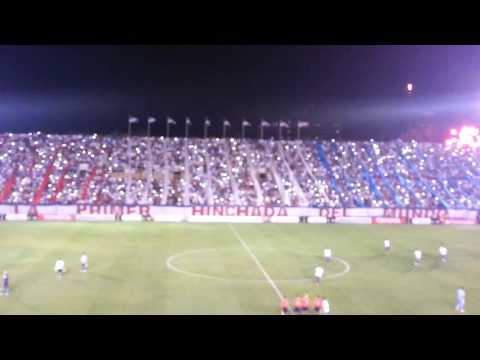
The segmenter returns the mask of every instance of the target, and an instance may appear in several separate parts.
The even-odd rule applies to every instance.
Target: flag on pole
[[[190,117],[186,117],[185,122],[185,138],[188,138],[188,134],[189,126],[191,126],[191,122],[189,118]]]
[[[261,121],[261,126],[264,127],[270,127],[270,123],[264,120]]]
[[[224,126],[226,126],[230,127],[231,125],[231,124],[228,120],[224,120]]]
[[[307,127],[309,126],[309,122],[301,121],[298,122],[298,127],[301,128]]]
[[[242,122],[242,126],[251,126],[251,122],[250,124],[249,122],[245,120]]]
[[[287,122],[281,121],[280,120],[279,126],[282,127],[288,128],[289,126]]]
[[[167,117],[167,124],[176,125],[176,124],[175,120],[171,119],[173,118]]]
[[[129,117],[129,120],[128,120],[130,124],[134,123],[138,123],[139,122],[138,118],[134,117]]]
[[[151,123],[149,124],[154,123],[156,122],[156,119],[152,117],[149,117],[148,119],[148,123]]]
[[[210,120],[207,118],[205,121],[205,126],[210,126],[211,124]]]

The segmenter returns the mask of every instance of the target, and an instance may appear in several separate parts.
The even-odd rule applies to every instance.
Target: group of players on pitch
[[[464,287],[459,287],[456,292],[456,299],[455,312],[465,313],[465,301],[466,293]],[[447,263],[448,249],[443,245],[439,247],[438,251],[440,259],[443,263]],[[422,252],[417,249],[414,252],[414,266],[416,267],[420,266],[422,259]],[[384,240],[384,248],[386,252],[391,251],[391,245],[389,240]]]
[[[461,287],[456,290],[456,299],[455,312],[465,313],[465,303],[466,293],[465,288]],[[439,247],[438,251],[440,259],[443,263],[447,263],[448,249],[443,245]],[[422,259],[422,253],[418,248],[414,252],[414,266],[419,267],[421,263]],[[389,240],[384,240],[384,248],[387,253],[391,250],[391,244]]]
[[[295,298],[293,312],[298,315],[303,314],[311,314],[313,309],[313,313],[326,315],[330,313],[330,307],[329,303],[327,299],[320,296],[317,296],[313,301],[313,308],[311,307],[311,303],[308,294],[306,294],[302,297]],[[281,307],[281,315],[287,315],[291,313],[290,306],[289,302],[287,298],[283,298],[280,305]]]
[[[304,297],[298,297],[295,299],[293,311],[296,314],[306,314],[310,313],[310,300],[308,294],[305,294]],[[327,299],[317,296],[314,300],[313,312],[317,314],[330,314],[330,305]],[[459,287],[456,292],[456,299],[455,312],[465,313],[465,301],[466,293],[464,287]],[[280,305],[282,315],[286,315],[291,313],[289,302],[287,298],[282,298]],[[318,287],[324,274],[324,269],[318,265],[315,269],[315,282]],[[448,249],[443,245],[438,248],[440,259],[443,263],[447,262]],[[420,266],[422,258],[422,252],[417,249],[414,252],[414,266],[416,267]],[[324,255],[326,262],[330,262],[332,258],[332,253],[331,249],[324,249]],[[390,240],[384,240],[384,248],[385,252],[391,252],[391,244]]]
[[[298,315],[303,314],[311,314],[310,299],[308,294],[306,294],[302,297],[295,297],[293,312]],[[330,305],[329,301],[325,298],[321,296],[317,296],[313,301],[313,314],[326,315],[330,313]],[[287,315],[291,313],[290,308],[289,302],[287,298],[283,298],[280,303],[281,311],[281,315]],[[316,286],[318,287],[323,276],[325,271],[321,266],[316,266],[314,275]],[[324,257],[326,262],[330,262],[332,258],[332,249],[324,249]]]
[[[443,246],[440,246],[438,250],[440,258],[443,263],[447,263],[447,259],[448,251],[446,247],[442,245]],[[421,251],[417,249],[414,252],[414,266],[416,267],[420,266],[422,258],[422,251]],[[390,240],[385,240],[384,243],[384,248],[385,252],[389,252],[391,249],[391,245]]]
[[[10,292],[10,283],[8,271],[4,269],[2,277],[2,288],[0,292],[0,296],[9,296]],[[65,263],[63,259],[59,259],[55,262],[54,271],[57,274],[59,279],[62,279],[66,271]],[[86,254],[82,253],[80,260],[80,272],[88,272],[88,258]]]
[[[296,314],[311,314],[310,299],[307,293],[304,296],[295,298],[293,312]],[[320,314],[330,314],[330,305],[328,300],[318,295],[313,301],[313,313]],[[465,301],[466,293],[464,287],[457,288],[455,312],[465,313]],[[10,292],[10,281],[8,272],[4,270],[2,276],[2,288],[0,292],[0,296],[9,296]],[[55,264],[54,270],[57,274],[59,279],[62,279],[66,271],[65,263],[63,259],[58,259]],[[282,298],[280,305],[282,315],[286,315],[291,313],[291,308],[287,298]],[[80,272],[88,272],[88,256],[83,252],[80,258]],[[320,282],[324,275],[324,268],[317,266],[314,273],[316,286],[320,286]],[[447,262],[448,249],[443,245],[438,248],[440,258],[443,263]],[[414,267],[420,266],[422,258],[422,252],[417,249],[414,252]],[[331,249],[324,249],[324,255],[326,262],[330,262],[332,258],[332,253]],[[384,248],[385,252],[391,251],[391,244],[389,240],[384,240]]]
[[[55,264],[54,269],[55,273],[57,273],[58,277],[61,279],[64,275],[66,271],[65,263],[62,259],[58,259]],[[83,252],[80,258],[80,272],[87,272],[88,270],[88,258],[86,254],[84,253]]]

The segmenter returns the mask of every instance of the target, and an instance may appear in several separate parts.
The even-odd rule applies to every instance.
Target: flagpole
[[[152,183],[153,179],[153,170],[152,163],[153,163],[152,159],[151,142],[151,133],[150,129],[152,121],[154,121],[153,118],[148,118],[147,123],[148,123],[147,132],[148,149],[149,161],[149,168],[147,186],[146,196],[145,197],[146,203],[150,203],[148,201],[148,197],[151,192]]]
[[[127,205],[130,201],[130,197],[131,177],[131,132],[131,126],[132,122],[131,121],[131,117],[129,117],[128,122],[128,135],[127,140],[128,144],[128,168],[127,187],[127,191],[126,195],[127,199]]]

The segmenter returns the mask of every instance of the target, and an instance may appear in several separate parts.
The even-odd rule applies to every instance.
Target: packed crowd
[[[99,135],[48,135],[40,133],[24,134],[0,134],[0,202],[23,204],[91,204],[104,205],[137,204],[164,205],[254,205],[334,207],[396,207],[480,209],[480,150],[464,146],[397,141],[387,142],[286,141],[223,139],[195,139],[97,136]]]

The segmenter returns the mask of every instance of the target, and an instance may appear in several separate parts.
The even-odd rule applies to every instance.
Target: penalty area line
[[[284,296],[278,287],[262,265],[256,256],[248,246],[241,236],[231,223],[229,226],[234,235],[253,260],[268,282],[274,290],[280,300],[281,300],[285,297]]]

